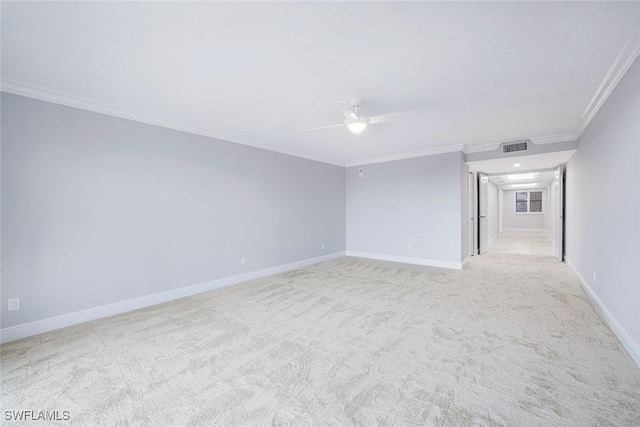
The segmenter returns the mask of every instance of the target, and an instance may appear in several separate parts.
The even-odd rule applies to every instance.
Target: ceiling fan
[[[418,113],[418,111],[410,111],[387,114],[370,117],[366,117],[360,114],[359,110],[365,102],[365,100],[361,98],[351,98],[348,102],[340,101],[333,102],[346,118],[343,123],[339,124],[314,128],[303,130],[303,132],[313,131],[331,128],[346,126],[352,133],[359,134],[365,130],[368,125],[389,121],[391,117],[408,114]]]

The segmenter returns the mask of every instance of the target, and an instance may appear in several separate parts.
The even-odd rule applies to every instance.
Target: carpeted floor
[[[605,324],[600,320],[567,267],[551,258],[493,253],[474,258],[461,272],[345,257],[279,275],[2,345],[2,419],[6,410],[69,410],[70,419],[58,425],[302,425],[575,426],[640,425],[640,371]]]
[[[536,232],[505,232],[494,237],[490,242],[488,248],[489,252],[493,252],[545,256],[554,256],[553,246],[553,242],[546,233]]]

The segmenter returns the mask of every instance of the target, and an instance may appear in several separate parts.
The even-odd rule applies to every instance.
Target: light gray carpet
[[[2,345],[2,410],[69,410],[70,419],[58,425],[304,425],[573,426],[640,425],[640,371],[590,305],[568,268],[551,258],[489,253],[475,259],[461,272],[344,257],[299,270]]]
[[[542,256],[554,256],[553,243],[548,234],[539,232],[504,232],[490,240],[488,251],[493,252],[531,255]]]

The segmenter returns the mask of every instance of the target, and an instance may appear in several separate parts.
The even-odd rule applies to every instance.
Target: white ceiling
[[[476,145],[546,136],[572,132],[640,17],[640,2],[374,2],[370,3],[242,2],[70,2],[60,3],[2,2],[2,69],[3,89],[11,85],[37,97],[48,91],[50,98],[80,97],[82,105],[101,105],[104,111],[127,111],[131,117],[149,115],[251,145],[269,144],[279,150],[340,163],[458,144]],[[420,109],[420,114],[373,126],[360,135],[352,135],[344,127],[303,134],[302,129],[338,123],[343,119],[331,102],[357,96],[366,98],[365,115]]]
[[[533,179],[528,179],[515,181],[511,181],[503,175],[494,176],[490,176],[489,180],[499,187],[500,187],[504,190],[528,190],[538,188],[543,188],[551,182],[554,178],[555,171],[543,171],[535,173]],[[509,184],[527,184],[529,183],[534,183],[537,185],[535,187],[525,188],[514,188]]]

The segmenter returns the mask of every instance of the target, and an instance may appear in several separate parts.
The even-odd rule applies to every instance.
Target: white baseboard
[[[0,329],[0,344],[39,334],[75,325],[89,321],[104,318],[142,308],[201,293],[239,283],[281,273],[343,256],[345,256],[345,251],[330,254],[303,260],[220,279],[136,298],[66,314],[6,328]]]
[[[471,256],[469,256],[463,260],[461,265],[462,267],[463,269],[464,267],[464,266],[470,262],[471,258]]]
[[[588,297],[592,305],[600,315],[601,317],[614,333],[617,337],[636,364],[640,367],[640,346],[634,342],[630,335],[626,331],[619,323],[582,276],[568,258],[565,255],[565,261],[577,277],[579,282],[585,293]]]
[[[524,232],[539,233],[543,233],[547,234],[547,230],[545,229],[539,229],[519,228],[505,228],[504,227],[503,232]]]
[[[452,269],[461,270],[462,268],[462,263],[460,262],[443,261],[420,258],[405,257],[390,255],[372,253],[353,251],[347,251],[345,255],[355,257],[387,261],[410,264],[428,266]]]

